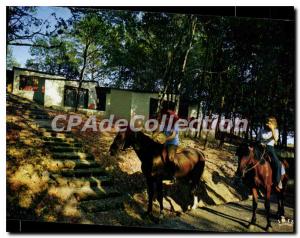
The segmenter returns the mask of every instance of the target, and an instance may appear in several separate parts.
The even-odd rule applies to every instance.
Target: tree
[[[90,13],[83,16],[79,21],[75,22],[74,27],[71,33],[72,39],[76,49],[76,55],[80,60],[80,67],[78,79],[79,81],[79,85],[77,89],[77,94],[76,98],[75,111],[77,111],[80,97],[80,92],[82,83],[86,78],[90,77],[94,77],[93,70],[95,66],[100,64],[101,58],[102,42],[104,41],[106,33],[106,29],[105,24],[100,16],[94,13]]]
[[[36,39],[35,43],[43,45],[51,45],[58,44],[61,46],[53,48],[35,47],[34,46],[30,48],[30,53],[33,58],[27,60],[26,67],[32,68],[38,70],[55,74],[63,75],[67,78],[74,79],[78,78],[79,74],[79,70],[78,69],[80,65],[80,61],[77,57],[77,51],[71,41],[67,40],[68,34],[63,35],[58,37],[51,37],[47,39],[40,38]]]
[[[73,16],[61,35],[46,37],[36,34],[34,44],[46,47],[32,47],[31,51],[33,58],[27,62],[28,66],[35,67],[65,75],[79,80],[79,91],[83,80],[95,80],[103,82],[107,85],[116,87],[160,92],[160,107],[165,97],[169,100],[177,101],[176,110],[180,109],[180,101],[194,102],[198,105],[198,115],[205,114],[211,117],[218,115],[233,119],[239,117],[246,118],[250,122],[246,135],[251,137],[253,131],[257,133],[258,128],[262,126],[266,117],[272,115],[278,118],[280,132],[282,136],[282,144],[286,144],[288,134],[294,130],[294,67],[294,39],[293,22],[270,21],[236,18],[197,16],[192,15],[142,12],[101,10],[88,8],[70,8]],[[61,46],[56,48],[51,48],[52,44]]]
[[[8,69],[12,69],[14,67],[20,67],[20,65],[17,61],[15,57],[14,58],[13,53],[11,47],[7,47],[6,65],[7,70]]]
[[[63,33],[63,29],[67,28],[67,24],[63,18],[57,18],[55,13],[51,14],[56,20],[56,24],[54,25],[54,29],[50,29],[50,22],[47,20],[43,20],[36,17],[37,7],[24,7],[9,6],[7,9],[7,45],[22,46],[29,46],[47,48],[54,48],[60,45],[47,45],[35,43],[34,42],[37,37],[44,37],[55,36]]]

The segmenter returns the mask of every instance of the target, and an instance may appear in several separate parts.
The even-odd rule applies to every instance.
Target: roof
[[[63,77],[61,78],[48,78],[46,79],[53,80],[57,80],[70,81],[74,81],[78,82],[80,80],[73,79],[69,79],[65,78],[65,76],[57,74],[46,72],[36,70],[25,68],[17,67],[13,67],[13,71],[18,70],[28,71],[30,72],[42,74],[46,75],[50,75],[59,77]],[[86,82],[97,83],[99,82],[91,80],[89,81],[85,80],[82,82]]]
[[[142,93],[160,93],[160,91],[154,90],[150,90],[144,89],[146,90],[140,89],[136,89],[120,88],[114,87],[104,86],[106,87],[100,86],[95,87],[97,88],[109,91],[112,89],[113,90],[127,91],[131,92]]]

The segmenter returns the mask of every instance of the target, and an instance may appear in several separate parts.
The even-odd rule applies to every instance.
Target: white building
[[[157,92],[141,91],[136,90],[122,89],[102,87],[97,87],[97,92],[99,100],[99,109],[105,111],[105,115],[110,116],[108,115],[114,114],[116,118],[122,118],[129,119],[136,115],[144,115],[146,119],[151,117],[155,114],[159,98],[159,94]],[[170,101],[169,104],[170,106],[175,103]],[[166,103],[166,96],[165,101]]]
[[[49,107],[68,110],[74,108],[76,95],[76,91],[79,85],[79,80],[74,80],[66,79],[65,77],[42,72],[28,69],[20,68],[14,68],[12,75],[13,79],[10,87],[13,94],[23,97],[36,102],[47,107]],[[92,112],[97,110],[97,101],[96,86],[99,84],[95,81],[83,81],[82,86],[80,91],[79,106],[80,110],[88,111]]]
[[[156,92],[142,91],[104,87],[98,87],[97,81],[83,81],[81,88],[79,103],[79,110],[84,111],[88,113],[100,115],[107,118],[112,114],[117,118],[122,118],[129,119],[135,115],[144,115],[146,119],[153,117],[156,111],[160,93]],[[80,81],[67,79],[61,76],[33,70],[15,67],[12,72],[8,72],[7,86],[7,90],[14,94],[36,102],[47,107],[51,107],[55,109],[70,110],[74,108],[77,89]],[[196,105],[184,105],[186,111],[185,116],[190,117],[195,116]],[[175,103],[171,101],[168,102],[165,96],[163,105],[172,107]]]

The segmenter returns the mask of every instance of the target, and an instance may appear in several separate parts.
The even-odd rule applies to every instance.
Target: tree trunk
[[[180,75],[179,80],[177,87],[175,99],[175,109],[176,113],[178,113],[180,100],[180,93],[183,79],[185,72],[187,60],[190,50],[191,50],[194,37],[196,29],[196,19],[192,14],[191,16],[190,34],[189,39],[188,46],[185,52],[184,59],[183,57],[183,62]]]
[[[198,102],[197,107],[197,113],[196,118],[198,121],[199,117],[200,111],[200,106],[201,102]],[[197,131],[196,130],[194,137],[197,138],[200,132],[200,131]],[[199,128],[199,130],[201,130],[200,129],[202,125],[203,116],[201,119],[200,127],[198,127],[198,124],[197,126],[197,130]]]
[[[83,64],[82,68],[80,72],[79,81],[79,85],[77,89],[76,99],[75,108],[75,112],[77,112],[78,111],[78,107],[79,103],[80,92],[82,85],[84,73],[87,63],[87,58],[88,54],[89,44],[86,44],[83,54]]]
[[[167,92],[170,91],[169,89],[171,82],[170,77],[171,73],[174,63],[175,56],[176,56],[180,48],[180,46],[184,35],[183,32],[180,36],[179,40],[176,45],[175,43],[174,49],[175,48],[173,52],[170,53],[169,60],[167,64],[166,63],[166,68],[162,78],[163,78],[164,85],[164,89],[159,94],[158,106],[157,107],[156,114],[157,114],[161,111],[164,98]]]
[[[213,122],[212,119],[212,110],[209,110],[209,114],[208,119],[209,122],[207,124],[207,131],[205,137],[204,145],[203,149],[205,150],[207,146],[209,133],[210,133],[211,126]]]

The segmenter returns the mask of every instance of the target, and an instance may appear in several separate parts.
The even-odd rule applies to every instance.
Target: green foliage
[[[252,129],[261,126],[268,115],[274,115],[278,120],[283,137],[289,131],[294,131],[295,96],[294,91],[294,21],[277,21],[222,17],[195,16],[180,14],[100,10],[95,9],[71,8],[72,18],[67,21],[67,27],[63,27],[63,33],[47,37],[43,36],[35,37],[34,44],[46,47],[31,47],[32,59],[28,60],[27,65],[33,67],[79,79],[80,81],[90,79],[97,80],[103,84],[123,88],[164,91],[168,94],[179,94],[182,101],[188,101],[202,104],[202,110],[204,114],[222,114],[229,118],[238,116],[250,119]],[[20,9],[27,12],[35,9]],[[196,23],[195,32],[191,31]],[[52,49],[51,45],[60,45]],[[59,23],[60,28],[66,25]]]
[[[55,19],[55,23],[51,22],[47,19],[41,19],[37,17],[37,7],[23,7],[11,6],[7,8],[7,44],[10,45],[23,46],[46,47],[50,49],[60,45],[50,45],[50,46],[35,44],[33,42],[41,37],[46,38],[53,36],[57,36],[63,33],[68,26],[64,19],[60,17],[56,17],[56,13],[52,13],[51,16]]]
[[[15,57],[14,58],[13,53],[11,47],[7,47],[6,63],[6,68],[8,69],[12,69],[14,67],[20,67],[20,65],[17,61]]]

